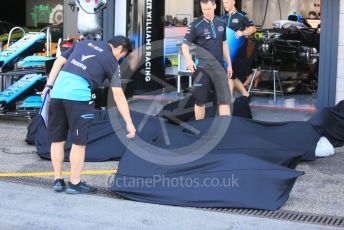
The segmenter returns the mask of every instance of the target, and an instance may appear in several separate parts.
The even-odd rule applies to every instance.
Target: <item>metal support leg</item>
[[[179,75],[177,75],[177,93],[180,93],[181,91],[181,76]]]
[[[192,85],[192,76],[193,75],[189,76],[189,89]]]
[[[276,72],[277,71],[273,70],[273,90],[274,102],[276,103],[277,102],[276,89]]]
[[[284,95],[282,85],[280,80],[279,71],[276,72],[279,85],[280,90],[283,98],[284,98]]]
[[[256,77],[257,71],[259,70],[255,69],[254,68],[254,73],[252,78],[250,84],[248,91],[249,95],[250,93],[250,92],[252,88],[254,81]]]
[[[4,75],[0,75],[1,79],[1,91],[0,89],[1,92],[4,91],[6,82],[5,77]]]

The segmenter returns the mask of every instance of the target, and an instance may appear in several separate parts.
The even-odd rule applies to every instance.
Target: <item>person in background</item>
[[[261,80],[263,75],[261,71],[257,70],[256,76],[254,82],[253,87],[256,88],[257,88]],[[252,80],[254,73],[255,72],[251,72],[248,76],[246,80],[243,85],[244,85],[245,88],[248,89]]]
[[[200,86],[196,88],[192,95],[196,98],[195,108],[194,106],[196,120],[204,119],[205,115],[205,104],[207,103],[211,88],[215,88],[216,99],[219,106],[219,115],[222,116],[230,115],[230,102],[229,79],[232,75],[232,68],[226,36],[226,24],[221,18],[215,15],[216,4],[214,0],[201,0],[200,2],[203,15],[190,24],[186,33],[182,47],[182,52],[186,59],[188,69],[193,72],[194,83],[199,83]],[[196,45],[200,48],[196,48],[196,53],[199,64],[196,66],[190,54],[190,47],[191,43]],[[224,70],[224,56],[228,64],[227,71]]]
[[[232,78],[234,84],[231,84],[231,92],[233,93],[234,89],[238,90],[243,96],[249,96],[247,91],[243,84],[245,81],[248,74],[250,66],[248,65],[247,56],[247,41],[246,37],[250,36],[256,32],[256,28],[252,20],[248,17],[246,13],[242,11],[237,9],[235,5],[235,0],[223,0],[223,5],[227,13],[222,17],[226,22],[226,26],[236,32],[236,38],[238,39],[242,37],[245,38],[245,42],[240,48],[236,57],[232,60],[233,72]]]

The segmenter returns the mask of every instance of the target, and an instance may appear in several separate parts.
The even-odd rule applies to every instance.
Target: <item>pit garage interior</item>
[[[325,32],[321,33],[321,24],[332,24],[333,18],[329,17],[335,10],[335,4],[324,3],[320,0],[289,0],[285,1],[275,0],[242,0],[236,2],[237,8],[246,11],[257,27],[257,32],[249,38],[251,53],[250,57],[252,73],[256,73],[256,77],[248,87],[251,97],[250,108],[301,111],[313,113],[319,108],[334,105],[334,92],[336,76],[325,71],[331,68],[326,51],[334,47],[336,42],[329,44],[324,40],[333,39],[338,33],[337,27],[333,26],[334,31],[330,34]],[[129,36],[138,55],[130,61],[130,72],[123,77],[127,97],[133,100],[157,100],[170,102],[180,100],[188,94],[188,90],[193,83],[187,70],[184,58],[180,51],[180,46],[186,31],[188,24],[202,14],[198,0],[171,0],[159,1],[129,0],[123,1],[103,0],[97,15],[97,19],[102,27],[98,39],[106,40],[114,35],[124,35]],[[45,64],[50,63],[46,59],[53,59],[58,45],[62,51],[79,36],[77,11],[83,9],[76,9],[70,1],[27,0],[25,1],[11,1],[2,11],[6,8],[13,8],[15,2],[25,10],[25,17],[15,17],[10,14],[4,14],[3,21],[8,21],[14,26],[21,26],[30,31],[36,31],[50,25],[50,48],[46,54]],[[15,75],[12,70],[18,67],[15,59],[8,69],[2,68],[1,80],[3,91],[24,75]],[[145,50],[148,36],[154,44],[154,57],[150,62],[149,72],[144,66],[148,64],[143,58],[148,56]],[[2,110],[16,110],[28,95],[24,95]],[[100,89],[98,101],[102,107],[105,103],[106,89]],[[217,7],[216,14],[221,16],[225,13],[221,1],[217,0]],[[41,53],[48,49],[42,48]],[[325,37],[322,43],[320,37]],[[326,21],[322,23],[321,19]]]

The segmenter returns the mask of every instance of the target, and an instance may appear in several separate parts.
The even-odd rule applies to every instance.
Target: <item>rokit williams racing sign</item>
[[[146,83],[150,83],[148,87],[152,90],[160,86],[154,80],[154,76],[163,79],[165,75],[164,66],[164,41],[164,28],[163,19],[165,5],[163,0],[144,0],[144,16],[145,20],[144,25],[144,40],[145,52],[143,56],[144,60],[144,79]]]
[[[153,12],[152,7],[153,9],[152,0],[146,0],[146,4],[145,2],[146,8],[146,27],[145,35],[146,33],[145,54],[145,80],[146,82],[150,82],[151,80],[151,76],[152,64],[151,60],[152,54],[152,21],[153,17],[152,16]]]

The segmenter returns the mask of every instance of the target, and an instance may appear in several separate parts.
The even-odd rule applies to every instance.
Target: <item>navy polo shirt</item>
[[[119,65],[112,53],[111,47],[108,43],[100,41],[89,41],[85,40],[78,43],[73,47],[65,51],[62,56],[68,60],[60,72],[55,82],[51,97],[57,99],[62,99],[78,101],[87,101],[91,100],[91,91],[103,83],[106,78],[111,82],[111,87],[121,87],[120,72]]]
[[[254,26],[254,24],[253,22],[245,12],[238,10],[237,10],[231,14],[226,13],[223,17],[223,19],[226,23],[226,26],[230,28],[235,31],[239,31],[238,30],[242,31],[246,29],[247,27]]]
[[[184,39],[184,43],[194,44],[203,48],[205,50],[196,49],[196,53],[198,61],[200,66],[205,66],[209,65],[213,61],[219,61],[223,66],[223,42],[226,41],[226,32],[225,30],[226,26],[225,22],[222,18],[217,16],[211,21],[207,20],[203,16],[193,21],[189,26],[186,34]]]
[[[105,79],[112,81],[112,87],[121,87],[119,64],[113,55],[110,45],[108,43],[101,41],[94,41],[86,40],[78,43],[73,47],[64,52],[62,56],[66,58],[67,62],[62,69],[62,71],[68,72],[82,77],[88,81],[92,89],[94,89],[101,85]]]

